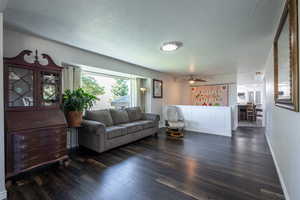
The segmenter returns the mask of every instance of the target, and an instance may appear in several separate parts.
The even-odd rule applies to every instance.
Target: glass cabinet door
[[[59,89],[60,83],[60,77],[58,73],[46,72],[41,72],[41,91],[42,89],[41,95],[42,95],[41,99],[41,103],[43,106],[47,106],[58,105],[60,101],[60,87]]]
[[[34,106],[35,103],[34,100],[33,86],[34,80],[33,71],[29,69],[24,68],[20,68],[12,66],[8,66],[8,107],[27,107]]]

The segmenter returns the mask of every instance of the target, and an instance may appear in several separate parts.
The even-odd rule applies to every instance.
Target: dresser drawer
[[[29,160],[35,159],[40,156],[40,151],[37,149],[33,150],[31,150],[19,152],[14,154],[13,158],[16,164],[18,162],[23,162]]]
[[[29,160],[22,162],[15,162],[14,167],[13,166],[14,170],[18,170],[16,171],[27,169],[37,165],[40,163],[42,163],[41,159],[39,158],[37,158],[33,160]]]
[[[19,143],[17,144],[28,143],[33,143],[37,141],[40,141],[41,139],[48,138],[48,139],[60,137],[66,137],[67,133],[66,129],[64,128],[58,128],[56,129],[43,130],[32,132],[27,132],[15,134],[13,134],[13,143]]]
[[[14,169],[17,170],[21,170],[29,168],[40,164],[41,163],[45,162],[49,159],[44,155],[40,154],[35,154],[37,155],[32,155],[31,157],[27,158],[24,160],[15,160],[14,165]]]
[[[29,149],[27,150],[25,149],[22,151],[15,152],[13,156],[13,160],[16,162],[20,162],[28,160],[33,160],[31,159],[38,157],[36,156],[44,157],[42,156],[46,156],[49,154],[54,154],[58,152],[65,151],[67,151],[66,145],[64,144],[55,144],[57,145],[45,146],[38,148]]]
[[[53,149],[50,151],[46,152],[45,149],[43,149],[38,153],[34,151],[32,153],[22,154],[19,156],[22,158],[18,159],[15,159],[14,164],[14,169],[17,170],[21,170],[32,167],[41,163],[49,162],[55,160],[56,160],[67,155],[67,150],[65,149],[59,149],[55,150]],[[17,158],[17,157],[18,156],[14,157]]]
[[[10,163],[9,170],[12,174],[21,171],[25,171],[29,169],[40,165],[46,163],[53,161],[59,160],[67,155],[67,128],[45,128],[37,130],[26,131],[15,133],[11,133],[7,139],[9,146]]]
[[[40,150],[45,147],[48,147],[47,151],[51,151],[51,149],[57,149],[66,148],[66,138],[56,139],[49,139],[48,141],[46,137],[45,139],[33,144],[28,143],[24,143],[20,145],[16,144],[15,143],[12,150],[16,153],[15,154],[21,153],[25,153],[36,150]]]
[[[47,146],[55,146],[59,145],[62,146],[66,145],[66,133],[65,129],[56,129],[58,130],[45,131],[41,131],[33,133],[28,134],[17,134],[13,136],[13,146],[12,151],[15,152],[25,152],[41,148]]]

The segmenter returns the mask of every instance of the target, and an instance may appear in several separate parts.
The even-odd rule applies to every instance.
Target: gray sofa
[[[107,109],[103,110],[87,111],[84,117],[81,128],[79,128],[78,139],[80,145],[100,153],[108,150],[143,138],[157,133],[159,128],[159,123],[160,119],[159,115],[154,114],[142,113],[140,107],[135,107],[131,108],[127,108],[123,110]]]

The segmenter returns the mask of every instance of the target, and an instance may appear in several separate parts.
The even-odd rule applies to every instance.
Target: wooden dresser
[[[62,79],[61,81],[62,68],[54,63],[50,56],[42,54],[42,59],[46,64],[41,64],[39,60],[37,50],[33,56],[32,51],[24,50],[17,56],[13,58],[4,58],[4,87],[5,109],[6,165],[6,178],[8,178],[42,165],[65,160],[68,158],[66,145],[67,131],[67,125],[64,114],[60,109],[62,90]],[[24,57],[33,58],[33,62],[29,62],[25,61]]]

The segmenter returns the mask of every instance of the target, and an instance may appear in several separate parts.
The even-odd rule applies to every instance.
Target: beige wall
[[[295,112],[280,108],[275,106],[274,101],[274,76],[273,49],[270,49],[270,52],[266,62],[265,76],[266,80],[266,128],[267,136],[273,155],[276,165],[287,200],[300,200],[300,192],[299,188],[300,184],[300,138],[300,113]],[[278,16],[278,22],[281,14],[281,12]],[[274,34],[275,36],[275,29]]]

